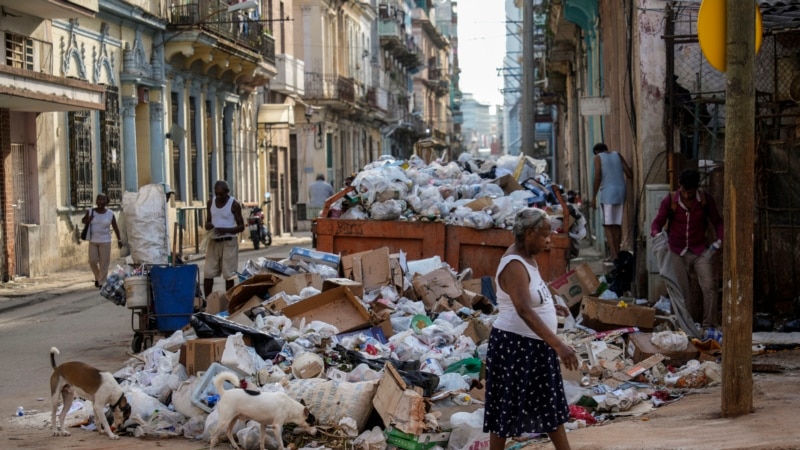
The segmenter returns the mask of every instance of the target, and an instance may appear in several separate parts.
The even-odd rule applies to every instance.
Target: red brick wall
[[[11,185],[13,179],[10,173],[11,169],[10,110],[0,108],[0,161],[2,161],[2,170],[0,170],[0,226],[2,230],[0,234],[0,277],[5,283],[13,272],[14,251],[13,244],[14,240],[13,219],[13,210],[12,206],[13,200]]]

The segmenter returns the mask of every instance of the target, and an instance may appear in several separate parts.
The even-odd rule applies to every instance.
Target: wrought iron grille
[[[70,202],[73,207],[89,207],[93,206],[92,151],[91,124],[91,110],[68,112],[70,169]]]
[[[171,139],[172,145],[172,158],[173,180],[172,188],[175,192],[174,196],[176,200],[183,200],[183,195],[181,186],[180,167],[180,146],[176,139]],[[178,124],[179,115],[178,108],[183,107],[179,103],[179,96],[177,92],[171,92],[170,100],[171,122],[173,124]]]
[[[103,135],[101,142],[101,156],[102,166],[101,183],[103,192],[108,196],[108,204],[112,206],[121,206],[123,192],[122,183],[120,141],[120,120],[118,87],[112,86],[107,86],[106,91],[105,111],[100,112],[100,124]]]

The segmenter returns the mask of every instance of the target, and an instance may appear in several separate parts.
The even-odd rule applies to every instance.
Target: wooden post
[[[752,345],[753,292],[753,244],[755,180],[755,102],[754,79],[755,37],[755,7],[753,1],[729,0],[727,4],[727,74],[725,136],[725,203],[723,208],[725,227],[723,262],[723,304],[722,312],[723,340],[721,413],[723,417],[735,417],[753,412]]]

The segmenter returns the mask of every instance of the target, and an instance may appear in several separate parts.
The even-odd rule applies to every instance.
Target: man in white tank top
[[[204,229],[213,234],[208,242],[204,267],[204,293],[206,298],[211,294],[215,277],[222,275],[225,281],[226,290],[233,288],[236,277],[235,273],[238,263],[238,240],[237,235],[244,230],[244,222],[241,205],[235,198],[229,195],[229,188],[226,181],[220,180],[215,183],[214,190],[215,195],[207,204],[207,218]]]

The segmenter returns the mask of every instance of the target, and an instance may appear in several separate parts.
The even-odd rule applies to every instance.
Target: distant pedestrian
[[[594,146],[593,151],[595,155],[594,162],[594,193],[591,205],[593,209],[597,208],[597,201],[599,197],[601,207],[606,241],[609,250],[611,262],[616,259],[621,248],[623,207],[626,196],[626,178],[632,179],[632,170],[619,152],[610,152],[604,143],[599,143]]]
[[[313,219],[319,216],[321,209],[324,207],[326,200],[334,194],[334,190],[331,184],[325,181],[325,176],[319,173],[316,177],[316,181],[309,186],[309,217]]]
[[[245,229],[241,205],[234,197],[229,194],[230,190],[226,181],[220,180],[215,183],[214,190],[215,195],[207,204],[207,216],[205,229],[212,234],[208,241],[204,269],[204,294],[207,299],[213,289],[214,278],[221,275],[225,281],[226,290],[231,289],[234,285],[237,276],[235,272],[238,265],[238,240],[237,235]]]
[[[693,169],[686,169],[679,175],[679,190],[670,193],[662,200],[657,214],[651,225],[651,236],[654,237],[666,227],[668,251],[665,255],[663,266],[659,267],[660,275],[671,282],[667,286],[676,291],[670,293],[670,299],[673,303],[680,302],[687,307],[694,302],[690,301],[690,288],[689,279],[691,271],[695,273],[703,295],[703,309],[702,326],[704,330],[715,329],[719,324],[716,289],[711,258],[720,245],[724,232],[723,221],[712,196],[699,188],[700,173]],[[707,238],[707,230],[709,226],[713,228],[716,239],[709,250]],[[691,329],[690,317],[686,317],[686,327]]]
[[[117,238],[118,245],[121,249],[123,243],[114,213],[106,208],[108,201],[108,197],[103,193],[99,193],[96,198],[96,207],[89,210],[82,219],[82,223],[89,225],[88,235],[89,239],[88,262],[93,273],[95,287],[100,288],[105,284],[109,267],[112,237],[110,231],[112,228]]]

